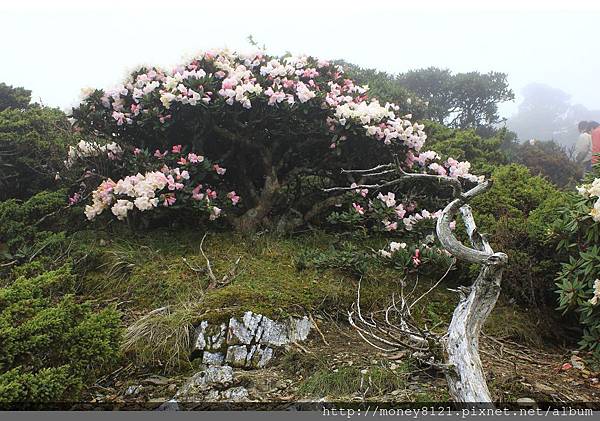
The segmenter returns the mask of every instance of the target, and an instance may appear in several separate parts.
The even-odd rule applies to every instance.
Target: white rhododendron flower
[[[589,301],[592,305],[597,305],[597,304],[600,299],[600,279],[596,279],[594,282],[594,292],[593,290],[594,295],[593,296]]]
[[[589,214],[595,222],[600,222],[600,178],[595,178],[592,183],[578,186],[576,188],[579,194],[585,197],[594,197],[598,198],[590,210]]]
[[[394,242],[390,242],[389,248],[390,246],[390,251],[393,252],[397,251],[401,249],[405,249],[407,246],[407,244],[403,242],[402,243]]]

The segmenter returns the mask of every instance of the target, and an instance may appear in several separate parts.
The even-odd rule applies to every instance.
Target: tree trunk
[[[273,203],[274,196],[280,186],[275,168],[271,167],[270,173],[266,176],[264,185],[258,198],[257,204],[252,208],[248,210],[239,218],[234,222],[237,230],[246,233],[250,233],[255,232],[263,221],[270,213]]]
[[[456,257],[470,263],[477,263],[482,265],[479,275],[471,287],[459,289],[460,301],[454,312],[447,334],[442,342],[448,367],[446,376],[451,397],[456,403],[468,403],[475,406],[492,407],[491,399],[479,355],[479,337],[485,321],[494,307],[499,295],[503,268],[508,260],[504,253],[494,253],[488,242],[478,232],[469,207],[465,202],[488,189],[490,183],[484,183],[463,194],[448,205],[443,211],[437,223],[437,234],[443,246]],[[449,225],[460,209],[473,248],[466,247],[456,239]]]

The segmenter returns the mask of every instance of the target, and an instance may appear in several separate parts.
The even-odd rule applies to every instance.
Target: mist
[[[81,89],[85,87],[106,88],[119,83],[130,69],[145,63],[173,66],[199,50],[221,47],[242,50],[252,49],[246,38],[250,34],[271,53],[305,53],[329,59],[342,59],[362,66],[394,73],[431,66],[450,69],[454,72],[481,71],[507,72],[510,85],[517,99],[501,105],[501,116],[508,119],[508,127],[516,131],[520,139],[552,137],[568,145],[574,133],[564,131],[579,118],[599,119],[600,98],[597,87],[600,70],[600,55],[597,51],[599,6],[578,1],[563,5],[556,1],[525,5],[510,1],[492,5],[458,0],[450,5],[435,1],[413,3],[376,1],[364,2],[322,2],[309,1],[291,5],[270,1],[238,3],[172,1],[168,3],[151,1],[55,2],[22,1],[17,4],[5,3],[0,6],[0,35],[3,40],[1,54],[0,81],[33,90],[34,101],[66,109],[77,103]],[[522,117],[523,104],[531,90],[528,86],[545,86],[556,95],[555,100],[563,103],[564,127],[548,132],[553,123],[543,116],[533,121]]]

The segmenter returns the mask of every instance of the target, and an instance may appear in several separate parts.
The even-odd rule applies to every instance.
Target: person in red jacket
[[[600,156],[597,154],[600,154],[600,124],[593,121],[588,124],[588,131],[592,137],[592,164],[597,164],[600,160]]]

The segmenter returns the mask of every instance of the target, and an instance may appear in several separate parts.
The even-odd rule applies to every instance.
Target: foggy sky
[[[341,58],[360,65],[395,73],[417,68],[436,66],[459,72],[475,70],[507,72],[511,86],[517,95],[530,82],[544,83],[569,93],[573,103],[580,103],[591,109],[600,109],[600,56],[598,45],[600,37],[600,2],[568,1],[527,2],[523,1],[482,2],[466,1],[441,2],[431,1],[293,1],[161,1],[45,1],[21,0],[0,3],[0,82],[32,89],[34,100],[65,109],[77,102],[82,87],[106,88],[118,84],[131,69],[140,64],[157,64],[170,67],[201,50],[220,47],[242,50],[252,50],[245,37],[251,34],[272,53],[305,53],[328,59]],[[502,114],[507,117],[517,108],[517,102],[502,106]]]

